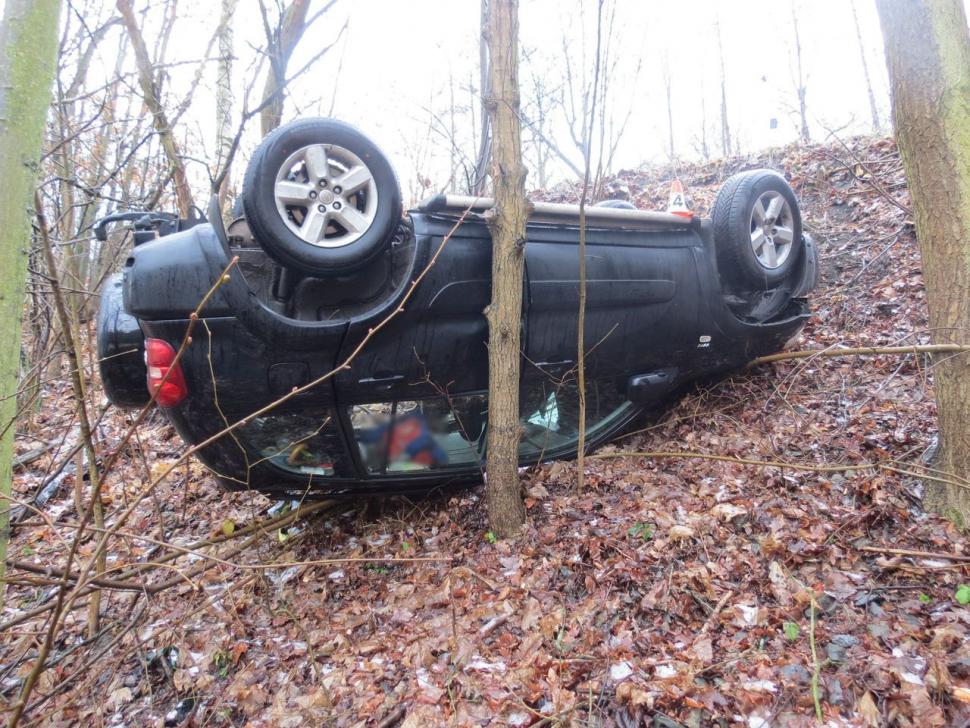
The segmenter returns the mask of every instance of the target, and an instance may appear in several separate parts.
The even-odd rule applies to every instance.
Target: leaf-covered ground
[[[175,545],[223,534],[222,544],[182,557],[156,569],[136,578],[147,588],[170,580],[174,586],[152,593],[105,591],[101,634],[88,640],[85,608],[69,613],[30,704],[29,718],[51,725],[374,726],[808,726],[822,724],[833,726],[937,726],[970,724],[970,572],[970,546],[957,528],[921,509],[922,484],[911,472],[932,447],[935,429],[931,362],[923,356],[812,359],[763,366],[677,397],[587,464],[586,489],[576,491],[575,463],[553,463],[522,477],[531,523],[523,538],[503,544],[489,540],[480,489],[426,502],[347,502],[316,512],[288,531],[226,539],[267,516],[270,503],[259,497],[223,494],[198,464],[180,468],[139,506],[109,558],[109,567],[159,559]],[[822,285],[796,349],[926,343],[923,281],[898,154],[890,140],[856,140],[845,146],[789,147],[766,156],[678,168],[698,210],[708,211],[720,182],[736,171],[767,165],[791,179],[822,257]],[[13,566],[0,637],[0,694],[14,702],[46,630],[46,614],[9,624],[53,599],[52,579]],[[183,450],[178,439],[157,414],[141,432],[103,496],[109,521],[142,484]],[[11,558],[36,565],[62,564],[75,515],[71,475],[44,509],[49,522],[32,515],[15,530]],[[73,438],[68,387],[54,382],[19,453]],[[670,168],[619,174],[640,208],[665,207]],[[16,486],[21,496],[32,494],[57,455],[49,452],[18,470]],[[98,429],[109,451],[125,429],[125,416],[112,411]],[[619,451],[708,454],[728,458],[609,456]],[[857,467],[892,460],[894,470]],[[568,188],[546,198],[569,199]]]

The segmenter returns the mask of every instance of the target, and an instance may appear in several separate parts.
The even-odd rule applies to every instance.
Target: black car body
[[[112,402],[134,408],[147,404],[145,341],[149,340],[149,367],[177,351],[192,324],[192,338],[166,384],[172,389],[163,411],[184,440],[193,445],[204,443],[243,419],[245,423],[201,448],[197,454],[229,490],[256,489],[274,497],[423,493],[444,485],[481,481],[487,440],[488,331],[484,311],[491,297],[491,236],[481,213],[488,203],[438,197],[397,220],[390,242],[363,266],[335,277],[314,277],[280,264],[262,249],[240,220],[224,230],[217,205],[210,208],[210,224],[202,224],[135,246],[121,273],[106,285],[99,321],[99,351],[105,388]],[[780,350],[810,315],[806,297],[816,283],[817,256],[810,239],[802,236],[795,263],[783,283],[760,290],[724,282],[711,219],[638,214],[627,210],[593,210],[587,225],[586,360],[588,443],[591,448],[620,432],[647,406],[684,382],[740,366],[756,357]],[[579,225],[570,208],[549,206],[529,222],[526,242],[520,391],[522,432],[521,465],[576,456],[578,392],[575,378],[579,297]],[[190,316],[228,268],[230,278],[217,286],[193,325]],[[152,372],[155,384],[168,371],[163,360]]]

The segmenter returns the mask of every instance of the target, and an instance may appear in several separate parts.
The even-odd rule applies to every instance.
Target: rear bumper
[[[145,361],[144,337],[138,319],[125,312],[123,304],[123,282],[121,273],[108,278],[103,287],[97,325],[97,354],[100,373],[105,393],[110,403],[122,409],[139,409],[148,404],[150,397],[147,385],[147,372]]]

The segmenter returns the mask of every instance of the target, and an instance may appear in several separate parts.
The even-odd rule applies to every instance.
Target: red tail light
[[[179,364],[175,362],[176,352],[174,348],[164,340],[150,338],[145,340],[146,360],[148,375],[148,388],[150,393],[154,393],[157,389],[156,403],[162,407],[174,407],[183,401],[189,393],[183,373]],[[167,380],[163,381],[168,374]]]

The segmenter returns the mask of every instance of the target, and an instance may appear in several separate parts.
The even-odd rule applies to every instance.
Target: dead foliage
[[[295,526],[243,529],[268,518],[269,502],[246,494],[226,495],[194,461],[176,470],[137,510],[115,542],[104,578],[138,585],[128,590],[103,586],[101,633],[88,639],[83,609],[68,615],[25,716],[48,725],[341,726],[800,726],[839,726],[945,726],[970,722],[970,588],[970,548],[959,528],[921,509],[921,482],[909,472],[931,451],[935,430],[931,359],[912,355],[807,359],[775,363],[694,388],[638,424],[639,430],[603,450],[698,453],[846,470],[813,471],[711,459],[619,457],[587,460],[584,490],[576,491],[575,463],[551,463],[522,477],[531,530],[516,542],[491,543],[479,490],[419,502],[346,502],[323,506]],[[797,348],[900,346],[927,342],[923,284],[901,167],[892,141],[860,139],[845,145],[790,146],[753,159],[621,173],[616,180],[641,207],[664,207],[668,182],[676,175],[688,186],[696,210],[709,210],[719,183],[736,170],[764,166],[780,169],[793,182],[822,257],[822,286]],[[52,600],[75,514],[72,472],[43,508],[16,527],[0,645],[0,693],[10,705],[36,657],[48,613],[25,618]],[[28,498],[75,439],[69,386],[60,380],[47,386],[33,435],[18,439],[17,497]],[[106,521],[184,449],[161,415],[154,414],[127,447],[103,493]],[[125,415],[111,411],[97,428],[108,453],[126,430]],[[896,471],[853,468],[869,462],[896,462]],[[542,193],[546,199],[574,199],[574,188]]]

